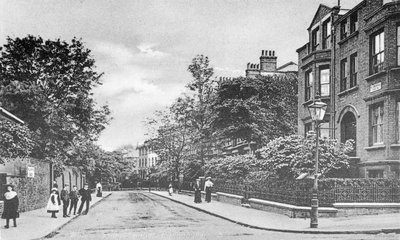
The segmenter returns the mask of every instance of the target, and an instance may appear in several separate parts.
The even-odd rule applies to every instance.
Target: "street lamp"
[[[315,127],[316,137],[316,156],[315,167],[314,182],[312,198],[311,202],[310,223],[310,227],[313,228],[317,228],[318,226],[318,173],[319,151],[319,124],[323,119],[327,108],[327,104],[321,102],[319,98],[317,97],[316,101],[315,101],[310,105],[308,107],[309,112],[311,117],[315,124],[314,127]]]

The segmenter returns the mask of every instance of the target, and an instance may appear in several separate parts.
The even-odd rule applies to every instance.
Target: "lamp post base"
[[[317,193],[313,193],[311,203],[310,222],[310,228],[318,228],[318,202]]]

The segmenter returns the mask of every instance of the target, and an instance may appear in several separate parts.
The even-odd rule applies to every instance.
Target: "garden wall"
[[[50,184],[51,181],[50,176],[50,164],[34,159],[16,159],[9,162],[0,167],[0,183],[2,187],[0,196],[1,196],[0,202],[3,206],[3,199],[6,184],[13,184],[18,195],[19,199],[19,210],[22,212],[33,210],[39,208],[44,207],[48,201]],[[32,171],[28,171],[28,167],[33,170],[34,175],[30,175]],[[2,212],[2,206],[0,208],[0,212]]]

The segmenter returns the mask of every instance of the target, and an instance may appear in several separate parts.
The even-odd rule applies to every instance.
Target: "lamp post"
[[[327,104],[321,102],[319,98],[317,96],[317,98],[312,104],[308,106],[308,109],[310,113],[310,115],[315,125],[314,126],[316,134],[316,158],[315,165],[314,182],[312,198],[311,202],[310,223],[310,227],[313,228],[317,228],[318,226],[318,207],[319,203],[318,202],[318,176],[319,154],[319,124],[323,119],[327,108]]]

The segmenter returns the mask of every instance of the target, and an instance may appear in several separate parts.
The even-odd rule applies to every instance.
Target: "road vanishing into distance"
[[[380,240],[384,240],[388,239],[399,240],[399,235],[393,234],[365,235],[361,234],[347,235],[340,234],[336,235],[316,234],[301,234],[287,233],[259,230],[246,227],[212,216],[148,192],[134,191],[129,192],[115,192],[98,205],[91,209],[88,215],[80,216],[72,221],[61,229],[61,230],[46,238],[57,239],[78,239],[97,240],[101,239],[114,240],[124,239],[179,240],[201,240],[205,239],[250,240],[275,240],[332,239],[343,240],[347,239]]]

